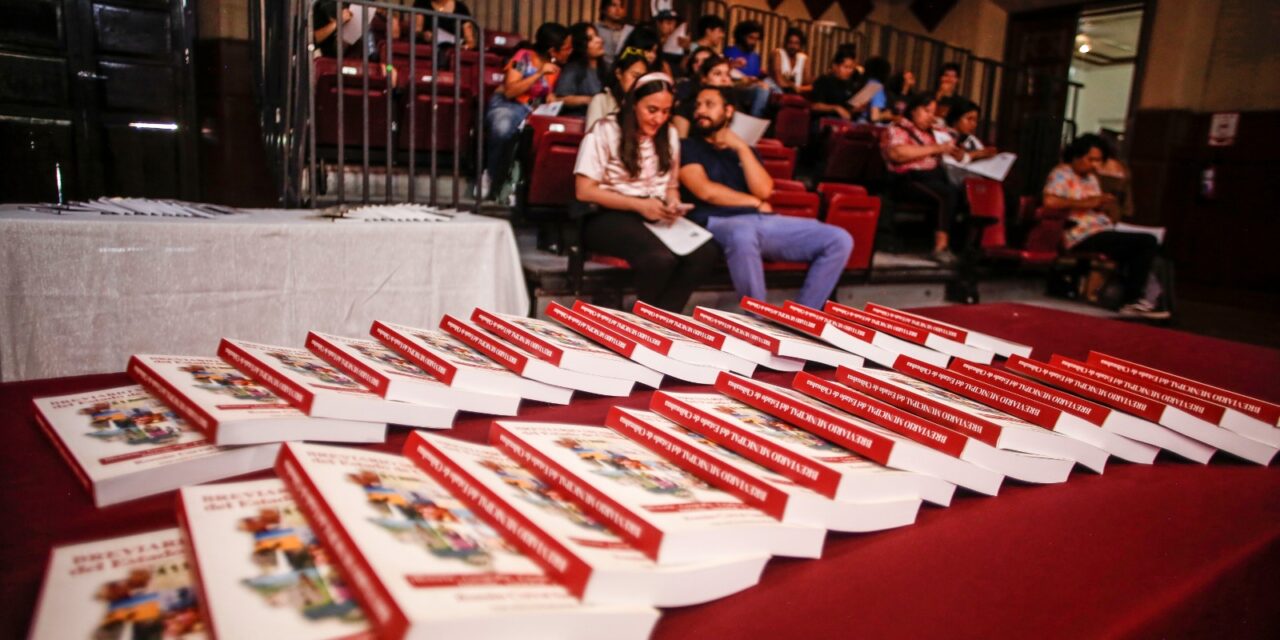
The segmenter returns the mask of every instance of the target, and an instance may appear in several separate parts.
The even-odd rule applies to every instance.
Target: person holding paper
[[[814,82],[811,103],[811,111],[816,119],[823,116],[852,120],[853,116],[849,102],[858,92],[859,85],[856,76],[858,68],[855,51],[852,47],[839,47],[831,60],[829,72],[821,76]]]
[[[616,60],[609,74],[605,76],[604,90],[592,97],[587,109],[584,129],[590,130],[599,120],[618,111],[620,101],[631,88],[638,79],[648,74],[651,69],[643,52],[637,49],[624,50]]]
[[[923,199],[937,208],[937,224],[934,235],[934,249],[930,258],[945,266],[955,265],[959,260],[949,248],[951,229],[961,206],[961,191],[948,177],[941,161],[942,156],[956,154],[956,146],[949,136],[942,135],[934,129],[936,101],[932,94],[922,92],[914,95],[908,100],[904,117],[887,128],[882,139],[882,153],[892,177],[895,191],[900,198]]]
[[[689,208],[680,202],[679,179],[680,142],[669,122],[674,98],[672,78],[662,73],[650,73],[636,81],[624,98],[618,112],[601,120],[588,130],[582,142],[575,167],[577,202],[573,214],[586,216],[583,227],[583,249],[622,258],[630,264],[638,299],[666,310],[682,313],[695,287],[721,259],[718,245],[709,241],[684,255],[677,255],[647,227],[646,223],[672,224],[681,219]],[[599,211],[585,213],[583,205],[598,205]]]
[[[565,116],[584,116],[593,97],[604,90],[605,65],[602,61],[604,51],[603,42],[596,29],[591,23],[581,22],[570,27],[572,50],[567,62],[562,68],[554,89],[557,96],[562,98],[564,105],[559,114]]]
[[[370,62],[376,62],[379,58],[375,43],[373,29],[369,29],[369,38],[364,38],[366,26],[361,24],[360,17],[364,16],[364,23],[370,22],[374,14],[374,9],[362,6],[344,5],[339,15],[337,0],[321,0],[316,2],[312,9],[312,21],[314,40],[317,52],[324,57],[336,57],[339,43],[342,43],[344,56],[355,63],[362,58],[362,47],[368,48]],[[399,38],[398,24],[390,24],[392,38]]]
[[[414,30],[422,35],[424,40],[434,42],[437,50],[449,46],[460,46],[466,50],[475,50],[477,45],[475,26],[472,22],[455,18],[439,18],[435,20],[435,31],[431,30],[432,20],[423,15],[415,15],[414,20]],[[424,9],[438,13],[469,17],[473,15],[466,3],[460,0],[414,0],[414,8]]]
[[[762,260],[779,260],[811,263],[797,300],[801,304],[820,309],[836,287],[853,247],[853,238],[844,230],[813,219],[774,215],[768,201],[773,191],[773,181],[752,148],[730,130],[728,125],[736,110],[723,88],[706,86],[697,93],[693,124],[689,137],[683,141],[680,181],[690,202],[695,204],[689,218],[705,226],[723,249],[737,295],[764,299],[767,292]]]
[[[964,99],[956,99],[948,112],[945,120],[952,133],[952,137],[955,141],[958,150],[962,152],[962,158],[957,158],[963,162],[975,161],[995,156],[999,151],[995,148],[985,147],[979,138],[975,135],[978,128],[979,106],[971,101]]]

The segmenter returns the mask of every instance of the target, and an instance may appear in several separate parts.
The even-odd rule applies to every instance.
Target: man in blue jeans
[[[708,229],[723,249],[735,289],[739,295],[765,299],[766,289],[762,260],[810,262],[810,267],[796,302],[820,309],[836,287],[853,246],[853,240],[845,230],[812,219],[774,215],[767,201],[773,190],[773,181],[759,160],[754,150],[728,128],[735,108],[721,87],[704,87],[699,91],[689,136],[682,142],[680,178],[684,193],[681,199],[696,206],[687,217]]]

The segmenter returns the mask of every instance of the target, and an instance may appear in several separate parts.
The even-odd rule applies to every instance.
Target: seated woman
[[[886,109],[894,115],[895,119],[902,116],[905,112],[906,101],[915,90],[915,77],[913,72],[908,70],[892,74],[886,88]]]
[[[811,71],[808,67],[808,56],[805,50],[807,40],[804,31],[794,27],[788,29],[784,35],[783,46],[773,51],[770,60],[768,77],[765,82],[777,90],[788,93],[805,93],[812,89]]]
[[[649,66],[644,53],[636,49],[625,49],[616,60],[613,68],[605,79],[604,90],[593,97],[587,109],[585,124],[586,131],[591,129],[597,121],[618,111],[620,98],[628,92],[637,80],[649,72]]]
[[[970,160],[978,160],[992,157],[998,153],[998,149],[985,147],[979,138],[975,135],[978,126],[980,110],[977,104],[965,99],[956,99],[953,103],[945,119],[947,125],[958,149],[964,152]]]
[[[856,111],[862,105],[866,122],[877,123],[893,122],[897,118],[888,107],[888,96],[886,84],[890,76],[891,68],[889,61],[885,58],[877,56],[867,60],[864,65],[864,74],[866,81],[863,88],[859,90],[859,94],[875,91],[864,105],[855,103],[853,106]]]
[[[1069,210],[1068,227],[1064,230],[1063,243],[1066,249],[1073,251],[1102,253],[1119,265],[1123,279],[1126,304],[1120,310],[1122,315],[1158,319],[1170,318],[1170,312],[1160,308],[1161,286],[1150,274],[1158,253],[1158,243],[1155,237],[1146,233],[1129,233],[1114,230],[1114,217],[1118,215],[1115,197],[1102,191],[1096,173],[1104,158],[1105,142],[1096,135],[1086,134],[1077,138],[1063,150],[1063,163],[1054,168],[1047,178],[1043,192],[1043,203],[1045,207]]]
[[[662,41],[654,30],[646,26],[641,26],[631,31],[624,42],[621,51],[633,48],[644,52],[649,65],[654,71],[664,73],[669,76],[673,76],[672,70],[661,54]]]
[[[754,97],[733,86],[731,75],[731,64],[727,59],[713,53],[705,57],[698,68],[697,83],[684,85],[678,98],[672,122],[681,140],[688,136],[696,106],[696,96],[701,88],[711,86],[725,88],[729,93],[738,111],[749,112]]]
[[[591,23],[581,22],[570,27],[572,50],[568,60],[561,70],[554,89],[555,95],[561,98],[563,103],[560,116],[582,116],[586,114],[587,108],[593,97],[603,91],[605,74],[603,61],[604,49],[603,40]]]
[[[695,287],[721,259],[718,245],[709,241],[686,256],[675,255],[644,223],[671,223],[685,214],[680,202],[678,177],[680,142],[669,122],[673,101],[671,77],[653,72],[636,81],[624,98],[618,113],[598,121],[584,136],[575,167],[577,201],[598,206],[600,211],[586,214],[582,239],[585,250],[621,257],[631,265],[638,299],[667,310],[682,313]]]
[[[521,125],[536,106],[559,100],[553,91],[559,72],[559,63],[567,59],[572,46],[568,29],[559,23],[546,23],[537,30],[532,48],[518,50],[505,67],[505,80],[488,103],[485,118],[488,134],[485,144],[485,171],[482,178],[481,198],[491,198],[506,181]]]
[[[941,140],[934,130],[936,100],[931,93],[916,93],[907,101],[905,116],[887,128],[882,139],[881,149],[888,169],[894,179],[894,189],[898,197],[911,198],[922,197],[937,207],[937,224],[934,236],[934,248],[930,258],[943,265],[954,265],[958,260],[949,248],[951,230],[960,206],[960,191],[948,178],[940,160],[943,154],[957,155],[955,142]]]
[[[422,40],[434,43],[437,51],[444,47],[460,46],[465,50],[476,50],[477,44],[475,26],[472,22],[450,18],[438,18],[433,33],[431,27],[432,20],[422,15],[415,15],[413,28],[415,32],[421,34]],[[469,17],[473,15],[466,3],[459,0],[414,0],[413,7],[440,13]]]

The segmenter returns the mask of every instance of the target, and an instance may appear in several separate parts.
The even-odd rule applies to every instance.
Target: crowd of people
[[[841,45],[827,61],[812,60],[803,30],[787,29],[778,48],[762,52],[763,26],[751,20],[738,21],[730,34],[726,21],[715,15],[702,16],[689,29],[667,0],[653,0],[648,24],[629,24],[627,0],[600,0],[597,21],[568,25],[546,23],[503,65],[503,81],[487,104],[484,118],[486,157],[479,195],[492,199],[509,180],[523,123],[541,105],[554,105],[559,115],[584,117],[586,130],[576,164],[576,198],[585,217],[583,240],[586,250],[624,258],[631,266],[639,299],[679,312],[697,285],[717,262],[725,261],[738,294],[764,297],[763,259],[811,263],[798,300],[817,307],[833,293],[854,242],[845,230],[813,220],[773,215],[768,202],[774,186],[756,151],[728,128],[736,112],[766,118],[777,94],[799,94],[808,100],[815,133],[820,119],[831,118],[879,126],[881,150],[894,200],[919,200],[936,211],[931,259],[949,267],[960,261],[952,246],[967,207],[962,178],[946,169],[946,157],[960,163],[987,158],[998,152],[978,137],[981,107],[963,95],[960,65],[944,64],[924,91],[911,70],[894,70],[884,57],[860,60],[855,44]],[[1127,298],[1124,313],[1155,318],[1166,313],[1150,272],[1158,249],[1149,235],[1115,231],[1116,201],[1101,191],[1095,173],[1109,150],[1100,138],[1085,136],[1071,144],[1044,187],[1044,205],[1071,210],[1062,245],[1068,250],[1100,252],[1121,264]],[[716,240],[687,255],[675,255],[644,224],[667,224],[683,216],[706,228]],[[419,19],[412,27],[440,46],[476,47],[470,22],[438,20],[433,34]],[[343,17],[317,13],[315,37],[323,51]],[[439,12],[471,15],[461,0],[417,0],[417,4]]]

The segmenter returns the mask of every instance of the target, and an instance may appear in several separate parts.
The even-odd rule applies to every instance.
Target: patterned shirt
[[[622,132],[615,116],[609,116],[597,122],[585,135],[579,148],[574,174],[588,177],[599,182],[600,187],[626,196],[639,197],[665,198],[668,190],[678,184],[679,159],[681,146],[675,127],[667,127],[669,149],[671,153],[671,171],[661,173],[657,151],[652,139],[643,139],[639,145],[640,159],[640,174],[634,178],[629,175],[619,155]]]
[[[1091,173],[1082,177],[1073,170],[1070,165],[1064,163],[1055,167],[1048,177],[1043,191],[1044,195],[1051,195],[1066,199],[1077,200],[1096,197],[1103,193],[1096,176]],[[1114,223],[1107,214],[1097,211],[1074,211],[1068,217],[1075,224],[1065,230],[1063,241],[1067,249],[1071,249],[1087,238],[1100,232],[1114,229]]]
[[[536,81],[532,85],[525,93],[510,99],[510,100],[531,106],[541,105],[552,92],[560,72],[544,75]],[[534,51],[527,49],[522,49],[513,56],[504,69],[504,71],[517,70],[522,78],[527,78],[536,74],[540,68],[534,60]]]
[[[888,153],[889,149],[899,146],[921,146],[939,144],[933,130],[925,131],[920,129],[907,119],[905,119],[888,127],[884,135],[881,147],[888,170],[899,174],[911,171],[928,171],[937,168],[939,159],[937,155],[929,155],[904,163],[895,163],[890,160]]]

